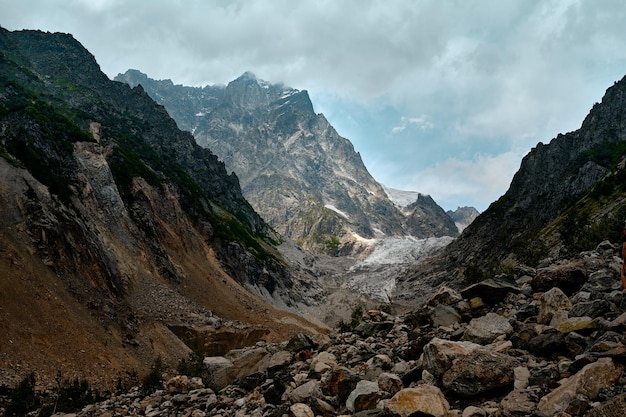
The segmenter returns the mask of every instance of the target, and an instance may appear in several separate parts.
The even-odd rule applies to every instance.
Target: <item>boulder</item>
[[[514,369],[514,389],[519,390],[526,389],[529,384],[530,375],[530,370],[525,367],[521,366]]]
[[[378,322],[370,321],[360,323],[354,330],[354,332],[365,338],[379,334],[386,334],[394,327],[394,323],[390,321],[384,321]]]
[[[379,376],[383,372],[391,370],[393,366],[393,362],[390,357],[384,354],[378,354],[369,359],[366,363],[366,371],[365,376],[369,379],[374,379]]]
[[[188,391],[187,387],[188,377],[185,375],[177,375],[170,379],[165,383],[165,387],[168,393],[183,393]]]
[[[260,348],[244,349],[238,349],[232,350],[224,356],[231,361],[234,367],[234,371],[237,378],[248,376],[260,372],[264,372],[268,369],[270,356],[269,352],[265,348],[259,347]]]
[[[345,367],[335,367],[332,371],[328,378],[323,381],[321,387],[324,394],[328,396],[337,396],[340,402],[345,402],[351,392],[355,389],[357,384],[362,378],[354,374],[352,371]]]
[[[501,275],[499,276],[493,277],[472,285],[462,290],[461,294],[464,299],[472,299],[476,297],[480,297],[485,302],[492,305],[504,300],[509,293],[519,294],[520,288],[516,283],[513,278],[505,275]]]
[[[595,321],[590,317],[573,317],[565,320],[560,323],[557,327],[558,330],[563,333],[578,332],[582,334],[587,334],[594,330],[598,327]]]
[[[538,270],[531,283],[534,292],[543,292],[548,291],[553,288],[560,288],[566,295],[571,295],[580,290],[583,285],[588,280],[587,272],[581,261],[573,261],[568,263],[552,265]]]
[[[316,380],[312,380],[305,383],[286,393],[285,396],[290,400],[295,403],[302,402],[307,402],[308,399],[322,397],[322,394],[320,386],[320,382]]]
[[[440,305],[450,306],[454,305],[463,300],[463,298],[459,292],[447,286],[443,285],[438,288],[428,299],[425,304],[430,307],[434,307]]]
[[[610,313],[613,308],[613,304],[603,298],[589,301],[581,302],[574,304],[572,308],[569,311],[569,317],[581,317],[588,316],[592,318],[595,318],[607,315],[607,313]]]
[[[286,349],[287,350],[294,353],[297,353],[304,350],[312,350],[316,347],[314,343],[310,337],[302,333],[298,333],[291,337],[287,344]]]
[[[500,403],[500,408],[503,416],[517,417],[515,416],[523,417],[533,415],[537,407],[535,397],[533,392],[529,390],[519,390],[517,389],[510,392]]]
[[[400,391],[403,387],[403,383],[401,379],[398,375],[391,373],[385,372],[378,375],[377,382],[379,389],[393,395]]]
[[[268,371],[272,373],[285,368],[290,364],[293,359],[293,354],[288,351],[278,351],[271,356],[268,362]]]
[[[487,412],[483,409],[482,408],[471,405],[469,407],[465,407],[462,414],[461,413],[461,417],[487,417]]]
[[[236,370],[232,362],[228,359],[221,356],[215,357],[205,357],[203,360],[202,381],[206,387],[208,387],[215,391],[219,391],[232,383],[237,377]]]
[[[571,401],[576,398],[582,397],[590,400],[594,400],[602,388],[608,387],[614,384],[623,372],[622,366],[615,364],[611,358],[601,358],[596,362],[588,364],[573,376],[569,378],[564,379],[559,387],[541,398],[538,405],[538,411],[548,415],[552,415],[566,410]]]
[[[555,287],[542,294],[539,300],[539,313],[536,321],[541,324],[549,324],[550,326],[557,327],[560,322],[567,318],[567,312],[572,306],[571,302],[566,294],[560,289]]]
[[[301,403],[297,403],[292,405],[291,404],[290,409],[289,409],[293,417],[315,417],[314,413],[308,405]]]
[[[432,324],[435,328],[440,327],[449,327],[461,321],[461,317],[459,313],[453,307],[445,305],[436,305],[430,313],[430,317]]]
[[[353,413],[365,410],[375,409],[377,404],[381,397],[379,387],[377,383],[371,381],[363,380],[358,382],[354,390],[350,394],[346,402],[346,408]]]
[[[490,352],[483,349],[479,349],[474,351],[467,355],[457,358],[443,376],[442,381],[444,387],[459,395],[467,397],[472,397],[485,394],[495,390],[512,387],[515,379],[514,373],[514,369],[522,364],[519,360],[508,355],[496,352]]]
[[[277,374],[273,376],[271,383],[263,386],[261,392],[266,403],[275,405],[279,405],[283,403],[282,398],[291,379],[290,375],[286,373],[282,374]]]
[[[337,366],[337,360],[334,354],[324,351],[313,357],[311,362],[310,369],[311,373],[316,375],[320,375],[336,366]]]
[[[440,377],[450,368],[454,359],[467,355],[483,346],[467,341],[451,341],[437,338],[433,338],[430,342],[425,345],[423,349],[423,368],[435,376]]]
[[[548,358],[554,357],[568,352],[568,347],[565,333],[558,332],[556,329],[550,332],[547,332],[531,337],[525,345],[530,352],[538,356]]]
[[[482,408],[474,406],[467,406],[463,411],[461,417],[486,417],[487,415],[486,411]]]
[[[615,290],[622,290],[622,284],[619,275],[619,273],[609,268],[604,268],[590,274],[588,279],[581,289],[588,292],[593,293],[609,292]]]
[[[463,339],[469,341],[479,344],[488,344],[494,341],[494,339],[502,335],[508,335],[513,333],[513,329],[507,318],[491,312],[482,317],[472,319],[464,332]]]
[[[417,387],[404,389],[395,394],[392,398],[384,402],[384,410],[394,416],[405,417],[421,415],[437,417],[446,417],[450,411],[450,407],[448,402],[439,388],[435,386],[423,384]]]

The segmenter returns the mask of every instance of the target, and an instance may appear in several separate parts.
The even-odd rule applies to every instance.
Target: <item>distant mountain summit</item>
[[[269,224],[281,234],[312,250],[340,254],[358,250],[362,239],[410,235],[417,238],[437,236],[456,236],[458,232],[454,223],[432,199],[415,199],[413,210],[405,210],[393,203],[384,188],[370,175],[350,141],[340,136],[322,114],[315,114],[308,92],[257,79],[252,73],[247,72],[225,86],[197,88],[172,85],[172,81],[154,81],[134,69],[115,78],[131,85],[141,84],[156,101],[163,104],[182,129],[192,132],[198,143],[210,149],[224,161],[227,170],[237,173],[245,197]]]
[[[473,222],[480,214],[477,209],[473,207],[466,207],[459,207],[454,211],[447,211],[448,216],[452,218],[460,232],[461,232]]]

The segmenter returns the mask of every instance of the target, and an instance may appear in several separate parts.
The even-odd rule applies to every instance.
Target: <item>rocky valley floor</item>
[[[605,242],[573,259],[535,269],[518,269],[513,276],[498,276],[458,291],[444,286],[440,287],[421,306],[403,315],[392,315],[379,310],[355,311],[350,322],[343,323],[341,333],[311,337],[299,334],[282,343],[260,342],[251,347],[233,350],[221,356],[208,356],[188,375],[165,369],[150,392],[139,388],[117,393],[104,401],[88,405],[70,414],[74,416],[277,416],[307,417],[322,416],[548,416],[626,416],[626,346],[624,338],[626,316],[619,278],[620,263],[615,246]]]

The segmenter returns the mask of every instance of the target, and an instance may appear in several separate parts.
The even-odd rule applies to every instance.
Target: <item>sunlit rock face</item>
[[[155,81],[136,71],[130,70],[116,79],[133,85],[142,84],[153,98],[164,105],[182,128],[193,132],[198,143],[209,148],[224,161],[227,170],[235,172],[239,178],[244,195],[267,222],[280,233],[315,251],[337,254],[347,254],[361,251],[364,247],[363,240],[384,237],[412,236],[416,238],[456,236],[458,231],[452,220],[430,197],[416,193],[406,208],[394,203],[384,188],[372,178],[350,141],[340,136],[322,114],[316,114],[307,92],[260,80],[248,72],[223,87],[192,88],[172,85],[171,81]]]

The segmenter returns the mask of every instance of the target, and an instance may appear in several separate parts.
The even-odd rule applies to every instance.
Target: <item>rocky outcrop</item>
[[[171,81],[155,81],[136,71],[129,70],[115,78],[133,85],[141,84],[154,99],[165,106],[182,128],[192,131],[198,143],[211,149],[225,162],[227,169],[238,175],[245,196],[268,223],[283,235],[296,241],[306,248],[333,254],[345,254],[362,249],[356,244],[356,235],[367,238],[411,235],[417,238],[437,236],[456,236],[458,232],[454,223],[430,197],[422,196],[406,211],[392,203],[382,186],[373,179],[350,142],[339,135],[322,114],[315,114],[307,92],[259,80],[252,73],[246,73],[226,86],[198,89],[172,85]],[[190,99],[180,104],[186,94]]]
[[[221,358],[205,358],[203,387],[197,387],[198,380],[178,376],[171,378],[156,394],[142,396],[137,389],[83,409],[76,416],[101,416],[121,408],[132,414],[174,415],[333,416],[496,416],[553,416],[588,417],[621,415],[624,408],[626,347],[623,336],[626,320],[621,291],[577,291],[568,297],[558,289],[559,298],[565,296],[570,301],[559,305],[575,305],[584,300],[606,300],[611,306],[591,329],[565,330],[542,322],[537,313],[548,299],[544,293],[526,292],[526,276],[517,276],[514,282],[520,291],[510,291],[503,299],[475,308],[458,292],[444,286],[415,311],[396,317],[373,311],[366,312],[361,319],[368,323],[391,322],[391,327],[382,327],[365,335],[358,332],[346,332],[315,340],[299,335],[279,344],[259,344],[255,347],[235,351]],[[610,255],[605,249],[581,254],[590,275],[613,270],[613,279],[619,280],[615,266],[616,246]],[[457,324],[437,326],[427,320],[429,312],[441,306],[451,307],[464,318]],[[540,338],[563,341],[559,348],[536,343]],[[236,366],[238,360],[246,366]]]
[[[589,250],[597,241],[618,235],[626,212],[626,202],[623,197],[624,169],[623,162],[626,137],[626,79],[622,79],[607,89],[601,103],[595,103],[578,130],[558,135],[547,144],[539,143],[525,156],[506,193],[481,214],[448,249],[448,255],[454,258],[456,263],[466,266],[471,263],[484,267],[493,262],[498,262],[513,254],[525,264],[535,264],[538,256],[547,256],[546,249],[554,255],[568,256],[583,250]]]

